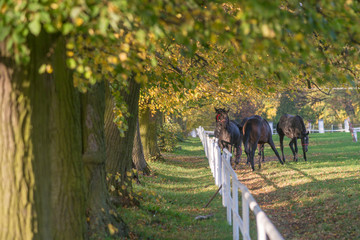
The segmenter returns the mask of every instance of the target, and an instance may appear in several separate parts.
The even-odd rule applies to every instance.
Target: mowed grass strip
[[[288,144],[290,139],[285,138],[284,144],[286,161],[285,166],[281,166],[269,146],[265,145],[265,159],[271,162],[265,162],[260,170],[256,167],[256,171],[252,172],[249,166],[245,166],[245,156],[242,156],[242,162],[237,173],[240,181],[248,187],[261,207],[268,215],[276,226],[286,239],[360,239],[360,142],[354,144],[350,133],[327,133],[323,134],[311,134],[307,162],[303,160],[300,140],[298,140],[299,154],[299,161],[294,163],[292,154]],[[278,136],[274,134],[273,138],[280,154],[280,150]]]
[[[164,154],[165,161],[161,162],[149,162],[152,172],[151,176],[141,176],[139,185],[134,184],[134,190],[141,202],[141,207],[136,207],[122,208],[119,210],[122,217],[129,226],[133,238],[138,239],[232,239],[232,226],[229,226],[226,220],[226,210],[222,205],[219,193],[207,208],[202,208],[211,198],[218,189],[215,185],[204,151],[199,139],[189,139],[179,145],[181,148],[170,154]],[[199,215],[213,215],[209,218],[204,220],[194,220]]]

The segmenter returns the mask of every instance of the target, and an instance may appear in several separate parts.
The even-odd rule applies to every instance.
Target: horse
[[[227,110],[220,108],[219,109],[215,108],[216,114],[216,127],[214,133],[215,137],[217,137],[219,146],[222,150],[225,148],[229,150],[229,152],[232,152],[232,146],[234,146],[235,152],[235,163],[238,164],[240,160],[241,152],[242,154],[241,144],[241,140],[242,140],[240,128],[239,124],[235,121],[233,120],[229,120],[228,114],[229,110],[225,111]]]
[[[307,161],[306,154],[308,150],[309,138],[309,133],[306,129],[304,122],[301,116],[297,115],[295,116],[287,114],[284,114],[280,119],[277,125],[277,131],[279,135],[283,161],[285,162],[285,158],[283,150],[283,142],[284,136],[286,136],[291,139],[289,145],[293,153],[295,162],[299,160],[298,159],[297,152],[298,154],[297,139],[299,138],[301,139],[303,154],[305,161]],[[295,149],[294,150],[293,145],[295,145]]]
[[[272,135],[270,126],[268,122],[264,119],[257,115],[255,115],[248,118],[245,122],[242,128],[243,140],[244,144],[244,148],[247,155],[248,162],[250,162],[253,171],[255,170],[254,163],[254,156],[258,144],[262,149],[265,142],[269,144],[277,157],[280,163],[283,164],[283,162],[280,157],[277,151],[274,143],[272,139]],[[259,170],[261,167],[261,162],[259,158]]]
[[[259,161],[263,160],[261,161],[264,162],[264,144],[258,144],[258,151]],[[247,118],[244,118],[240,124],[240,129],[242,133],[242,129],[246,122],[249,118],[250,117],[245,117]],[[246,164],[247,164],[250,162],[247,160]],[[258,115],[253,115],[256,116],[258,117]]]

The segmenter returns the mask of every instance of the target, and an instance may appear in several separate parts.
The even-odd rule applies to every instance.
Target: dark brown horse
[[[283,151],[283,142],[284,136],[286,136],[291,139],[289,145],[292,151],[294,156],[294,160],[297,161],[298,159],[297,152],[298,154],[297,139],[299,138],[301,139],[303,154],[305,161],[307,161],[306,154],[308,150],[309,138],[309,133],[306,129],[305,125],[301,116],[297,115],[295,116],[287,114],[286,114],[281,117],[279,122],[277,125],[277,131],[279,135],[283,161],[285,162],[285,157]],[[294,148],[293,146],[295,146],[295,150]]]
[[[242,151],[241,146],[241,133],[239,124],[235,121],[231,120],[229,120],[228,114],[229,110],[215,108],[216,114],[217,112],[216,119],[216,127],[214,133],[215,137],[219,138],[218,139],[218,143],[221,149],[225,148],[229,150],[229,152],[232,152],[232,146],[234,146],[235,152],[235,163],[238,164],[239,162]]]
[[[278,158],[278,159],[282,165],[283,163],[277,151],[274,143],[272,137],[271,129],[267,121],[258,115],[255,115],[248,118],[244,124],[242,128],[244,147],[248,160],[251,164],[252,170],[255,171],[254,162],[254,157],[256,149],[258,144],[262,145],[268,143]],[[259,168],[261,168],[261,162],[259,158]]]
[[[258,144],[258,151],[259,161],[260,161],[264,162],[264,144]],[[244,118],[240,124],[240,127],[242,133],[242,129],[244,125],[249,118],[250,117],[245,117],[247,118]],[[246,164],[247,164],[250,162],[247,160]],[[255,115],[253,116],[257,116],[259,115]]]

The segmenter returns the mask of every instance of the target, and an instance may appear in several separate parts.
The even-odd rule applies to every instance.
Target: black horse
[[[304,122],[301,116],[297,115],[295,116],[287,114],[286,114],[281,117],[279,122],[277,125],[277,131],[279,135],[283,161],[285,162],[285,157],[283,151],[283,142],[284,136],[286,136],[291,139],[289,145],[292,151],[294,156],[294,160],[297,161],[298,159],[297,152],[298,154],[297,139],[299,138],[301,139],[303,154],[305,161],[307,161],[306,154],[308,150],[309,138],[309,133],[306,129]],[[293,145],[295,145],[295,150],[293,146]]]
[[[259,161],[260,161],[264,162],[264,144],[258,144],[258,151]],[[242,133],[242,129],[244,125],[249,118],[250,117],[245,117],[247,118],[244,118],[240,124],[240,130]],[[247,164],[249,164],[249,158],[246,163]],[[257,116],[259,115],[255,115],[253,116]]]
[[[229,110],[225,111],[227,110],[221,108],[219,109],[215,108],[216,114],[216,127],[214,133],[215,137],[219,138],[218,139],[218,143],[222,151],[225,148],[229,150],[229,152],[232,152],[232,146],[234,146],[235,152],[235,163],[238,164],[239,162],[242,151],[241,146],[241,133],[239,124],[236,121],[232,120],[230,122],[228,115]]]
[[[248,160],[251,164],[252,170],[255,171],[254,162],[254,155],[258,144],[262,149],[265,142],[269,144],[276,155],[281,164],[284,164],[280,157],[277,151],[274,143],[272,139],[272,135],[270,126],[267,121],[258,115],[255,115],[248,118],[245,122],[242,128],[244,147]],[[259,168],[261,168],[261,162],[259,158]]]

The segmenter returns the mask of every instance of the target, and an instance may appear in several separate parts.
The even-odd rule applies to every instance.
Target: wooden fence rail
[[[240,183],[235,172],[232,168],[230,163],[231,153],[225,149],[224,149],[222,154],[217,142],[217,138],[210,138],[207,132],[201,126],[195,130],[200,138],[205,150],[205,154],[208,159],[210,168],[214,177],[216,186],[222,186],[220,193],[222,197],[222,203],[224,207],[226,207],[228,223],[233,226],[233,239],[238,240],[241,234],[243,239],[250,239],[250,225],[249,208],[254,214],[256,219],[257,233],[257,239],[262,240],[270,239],[273,240],[279,240],[284,238],[282,236],[267,216],[261,209],[245,185]],[[239,191],[241,192],[242,216],[239,213],[239,200],[238,195]]]

